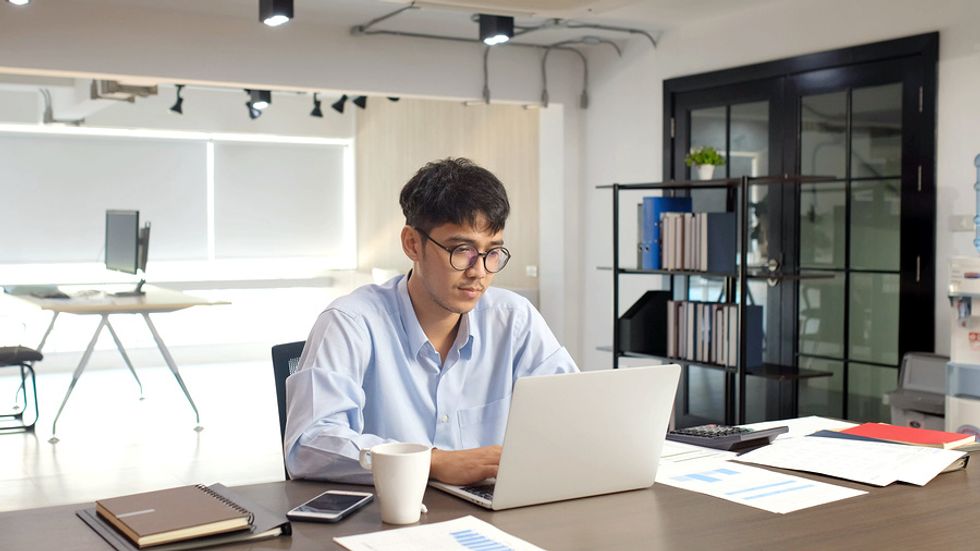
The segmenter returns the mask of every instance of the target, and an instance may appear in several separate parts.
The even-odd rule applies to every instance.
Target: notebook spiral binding
[[[197,484],[195,487],[212,497],[238,511],[248,515],[248,521],[249,525],[253,525],[254,517],[253,513],[211,489],[203,484]]]

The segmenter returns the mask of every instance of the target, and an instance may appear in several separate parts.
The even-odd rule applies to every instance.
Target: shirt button
[[[447,423],[449,419],[450,418],[446,415],[444,415],[439,418],[439,422],[442,423]]]

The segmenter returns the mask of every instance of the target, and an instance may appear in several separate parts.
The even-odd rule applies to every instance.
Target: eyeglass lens
[[[495,248],[488,251],[482,256],[474,247],[466,245],[462,245],[453,249],[450,257],[451,265],[458,270],[465,270],[470,268],[479,260],[480,256],[484,257],[484,266],[488,272],[495,273],[503,269],[506,265],[510,257],[509,253],[504,248]]]

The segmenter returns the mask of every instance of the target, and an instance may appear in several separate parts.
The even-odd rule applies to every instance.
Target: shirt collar
[[[397,292],[402,325],[408,340],[409,350],[413,356],[417,356],[422,347],[429,342],[418,320],[408,292],[407,283],[413,272],[409,271],[397,284]],[[469,357],[472,351],[472,345],[475,336],[472,329],[469,313],[463,313],[461,317],[458,333],[453,348],[459,350],[462,357]]]
[[[408,292],[407,284],[411,275],[411,271],[397,283],[397,291],[401,321],[408,341],[409,350],[413,357],[418,355],[419,350],[429,341],[424,333],[418,320]]]

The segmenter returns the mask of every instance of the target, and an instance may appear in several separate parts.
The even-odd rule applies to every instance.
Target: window
[[[142,220],[152,222],[151,265],[163,262],[206,262],[250,258],[316,258],[332,268],[352,268],[356,262],[353,156],[350,140],[272,138],[173,132],[78,129],[24,129],[0,131],[0,186],[8,208],[0,223],[5,246],[0,247],[0,264],[69,263],[101,263],[105,210],[111,208],[139,209]]]

